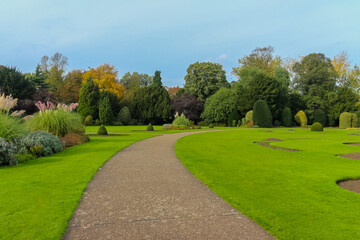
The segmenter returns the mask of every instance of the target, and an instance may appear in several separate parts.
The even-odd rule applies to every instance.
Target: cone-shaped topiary
[[[99,129],[98,130],[97,134],[100,135],[108,135],[108,134],[107,130],[104,125],[101,125]]]
[[[351,128],[352,124],[352,114],[347,112],[344,112],[340,114],[339,123],[339,128],[345,129],[347,128]]]
[[[254,124],[260,127],[268,128],[272,127],[272,114],[268,105],[266,101],[262,100],[259,100],[255,102],[253,110],[253,116]]]
[[[313,114],[314,120],[314,122],[318,122],[322,124],[324,127],[326,123],[326,115],[324,111],[320,109],[317,110],[315,110]]]
[[[253,122],[253,110],[249,111],[248,111],[245,116],[246,123],[251,122]]]
[[[323,131],[323,125],[321,123],[317,122],[313,123],[311,127],[311,131]]]
[[[306,115],[304,111],[300,110],[295,116],[294,118],[295,120],[300,126],[305,127],[307,126],[307,119]]]
[[[126,105],[125,107],[123,107],[120,111],[118,115],[118,119],[122,124],[127,125],[131,122],[131,114],[129,109]]]
[[[282,123],[284,127],[291,127],[292,123],[292,114],[290,108],[289,109],[288,107],[284,109],[282,113]]]
[[[149,123],[149,125],[147,127],[147,131],[154,131],[154,129],[151,123]]]

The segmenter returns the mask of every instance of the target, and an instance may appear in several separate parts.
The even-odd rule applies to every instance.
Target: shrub
[[[237,125],[237,121],[235,120],[233,120],[232,125],[232,127],[236,127]]]
[[[125,125],[129,125],[131,121],[131,114],[129,109],[126,105],[125,107],[123,107],[120,111],[118,115],[118,120],[122,122]]]
[[[259,100],[255,102],[253,110],[253,115],[254,125],[261,127],[269,128],[272,127],[272,114],[268,105],[265,100]]]
[[[235,110],[229,115],[228,119],[227,124],[229,127],[234,126],[233,121],[237,122],[237,121],[241,119],[241,117],[237,110]],[[235,124],[236,126],[236,123]]]
[[[149,123],[149,125],[147,127],[147,131],[154,131],[154,129],[151,123]]]
[[[292,116],[291,109],[289,108],[285,108],[282,113],[282,123],[284,127],[291,127],[292,125]]]
[[[25,125],[23,124],[21,119],[17,117],[12,117],[7,114],[4,114],[0,113],[0,138],[7,140],[5,141],[9,141],[20,136],[21,136],[25,135],[28,131]]]
[[[26,162],[31,160],[36,159],[36,156],[32,155],[34,154],[28,153],[24,153],[22,154],[16,154],[14,155],[18,162],[19,163],[21,163]]]
[[[101,99],[99,103],[99,118],[102,124],[111,124],[112,122],[113,117],[113,113],[111,108],[110,101],[108,97],[105,97]]]
[[[95,120],[95,125],[98,126],[102,125],[101,124],[101,121],[98,119]]]
[[[281,122],[277,120],[275,120],[274,123],[275,126],[277,127],[281,126]]]
[[[16,149],[15,146],[11,143],[7,142],[4,138],[0,138],[0,166],[9,165],[17,165],[17,161],[14,155]]]
[[[249,111],[248,111],[245,116],[245,119],[246,123],[251,122],[253,122],[253,110]]]
[[[35,114],[33,118],[29,119],[27,122],[29,126],[32,131],[45,131],[53,134],[61,138],[62,137],[70,133],[77,132],[83,132],[84,128],[80,115],[63,109],[57,109],[55,110],[49,109]]]
[[[300,110],[295,116],[294,119],[300,126],[305,127],[307,126],[307,119],[306,115],[304,111]]]
[[[212,123],[210,123],[208,127],[210,128],[214,128],[214,124]]]
[[[102,124],[98,130],[97,134],[100,135],[108,135],[108,133],[106,127],[103,125]]]
[[[253,122],[248,122],[248,124],[247,122],[245,126],[248,127],[252,127],[254,125]]]
[[[88,136],[75,133],[72,133],[67,135],[60,139],[65,143],[65,147],[69,147],[82,144],[91,140],[89,138]]]
[[[200,123],[199,121],[197,125],[200,126],[208,126],[208,124],[204,121],[200,121]]]
[[[242,125],[242,120],[239,120],[237,123],[237,127],[243,126]]]
[[[346,128],[351,128],[352,126],[352,117],[351,113],[345,112],[344,112],[340,114],[339,123],[339,128],[345,129]]]
[[[168,130],[173,129],[173,125],[171,124],[165,124],[161,127],[165,130]]]
[[[39,157],[42,156],[46,156],[59,152],[63,150],[63,144],[58,137],[50,133],[41,131],[37,131],[39,132],[34,132],[27,135],[23,138],[20,139],[18,144],[20,148],[21,148],[23,153],[27,152]]]
[[[318,122],[322,124],[322,126],[325,126],[326,122],[326,115],[324,111],[320,109],[316,110],[315,110],[313,114],[314,120],[314,122]]]
[[[321,123],[317,122],[313,123],[311,127],[311,131],[323,131],[323,125]]]
[[[89,126],[93,124],[93,120],[91,115],[89,115],[85,118],[84,123],[84,125],[87,126]]]
[[[173,126],[185,125],[185,126],[189,127],[190,123],[189,119],[186,118],[184,114],[180,115],[182,116],[177,116],[172,123]]]
[[[351,115],[351,126],[352,128],[356,128],[357,126],[358,121],[358,117],[357,114],[353,113]]]
[[[241,126],[245,126],[246,124],[246,118],[242,118],[241,122]]]

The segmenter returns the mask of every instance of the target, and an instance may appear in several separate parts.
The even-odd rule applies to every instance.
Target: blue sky
[[[250,53],[254,48],[272,45],[275,50],[275,54],[284,57],[299,57],[314,52],[321,52],[332,58],[341,51],[347,51],[353,63],[360,64],[360,33],[359,29],[360,17],[360,1],[314,1],[287,1],[279,0],[267,1],[263,0],[259,1],[165,0],[145,0],[119,1],[109,0],[95,1],[65,0],[61,1],[43,0],[1,0],[0,5],[0,65],[17,66],[22,72],[32,72],[43,55],[52,55],[58,51],[69,58],[68,70],[75,69],[85,69],[107,63],[114,64],[121,75],[127,72],[135,72],[153,74],[155,70],[161,70],[164,84],[168,86],[183,85],[187,67],[197,61],[209,61],[222,63],[228,75],[228,81],[232,80],[231,71],[239,58]]]

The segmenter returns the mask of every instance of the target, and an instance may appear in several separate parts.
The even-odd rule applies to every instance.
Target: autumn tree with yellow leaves
[[[100,91],[108,91],[115,94],[118,98],[122,98],[124,94],[125,90],[125,86],[118,82],[118,72],[113,65],[108,64],[104,64],[102,65],[101,65],[96,68],[92,68],[84,73],[83,76],[83,84],[86,83],[87,79],[92,79],[93,82],[98,86]]]

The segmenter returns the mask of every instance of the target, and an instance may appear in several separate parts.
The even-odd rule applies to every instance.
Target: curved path
[[[89,184],[63,238],[68,239],[205,239],[274,239],[269,234],[254,222],[239,212],[214,193],[205,185],[194,177],[175,156],[174,145],[179,138],[195,133],[186,133],[170,134],[156,137],[138,142],[118,153],[104,165]]]

